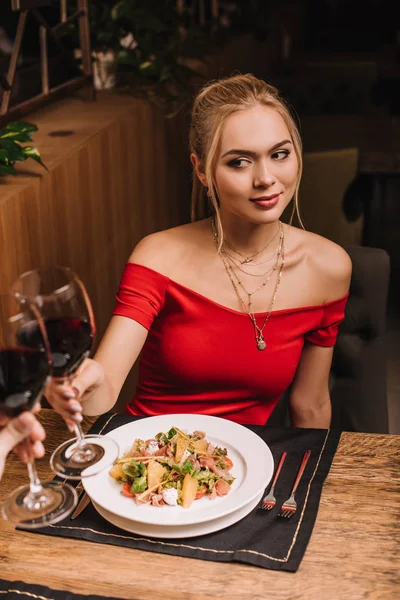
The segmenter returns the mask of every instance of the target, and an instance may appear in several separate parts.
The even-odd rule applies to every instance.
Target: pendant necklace
[[[251,311],[251,296],[257,291],[266,285],[267,281],[262,284],[258,289],[250,293],[245,289],[241,281],[237,277],[231,266],[229,265],[229,261],[223,248],[218,252],[243,310],[248,316],[253,326],[255,336],[256,346],[259,351],[264,351],[267,345],[264,336],[264,330],[272,312],[282,276],[285,261],[284,256],[284,232],[283,225],[281,222],[279,230],[281,232],[279,248],[277,254],[277,262],[281,259],[279,270],[278,265],[274,266],[273,272],[278,269],[278,274],[268,310],[261,327],[258,326],[254,312]],[[211,223],[215,243],[218,249],[219,245],[218,236],[215,225],[215,221],[213,217]],[[247,306],[242,297],[238,286],[239,284],[248,296],[248,302]],[[268,282],[271,276],[269,275]]]

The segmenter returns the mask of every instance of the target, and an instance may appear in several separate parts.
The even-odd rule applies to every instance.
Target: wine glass
[[[11,295],[0,295],[0,412],[3,416],[11,418],[17,416],[24,411],[30,411],[39,403],[44,389],[51,374],[51,357],[43,322],[37,309],[26,302],[21,304]],[[68,516],[77,504],[77,492],[69,484],[52,481],[41,482],[37,474],[34,460],[31,456],[27,464],[30,483],[17,488],[4,501],[1,508],[1,513],[4,518],[24,528],[34,529],[58,522]],[[30,455],[30,441],[25,439],[26,449]]]
[[[28,299],[36,305],[42,316],[46,330],[53,362],[53,377],[58,383],[71,382],[75,373],[85,358],[89,356],[95,336],[95,323],[91,303],[85,287],[78,277],[69,268],[53,266],[43,269],[36,269],[22,274],[13,285],[13,293],[19,298]],[[51,456],[50,463],[51,467],[56,474],[67,479],[77,479],[94,475],[112,464],[119,455],[119,446],[112,438],[93,434],[84,436],[80,424],[74,424],[76,438],[69,440],[58,447]]]

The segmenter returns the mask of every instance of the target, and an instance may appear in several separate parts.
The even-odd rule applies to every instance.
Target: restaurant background
[[[277,86],[290,104],[299,122],[304,143],[305,169],[300,204],[306,227],[342,244],[362,244],[386,249],[391,260],[387,331],[389,429],[400,434],[400,378],[397,367],[400,356],[400,247],[398,234],[400,185],[400,124],[399,8],[387,1],[300,0],[277,3],[262,0],[221,2],[203,1],[127,1],[119,4],[125,29],[123,37],[110,16],[117,2],[95,2],[90,9],[90,34],[98,89],[97,98],[93,103],[87,85],[22,117],[40,127],[34,139],[49,173],[34,163],[25,163],[17,168],[18,176],[0,178],[0,254],[2,258],[0,289],[7,289],[18,274],[30,268],[55,262],[70,265],[84,279],[95,307],[99,340],[110,317],[121,272],[134,244],[146,234],[185,222],[189,217],[191,171],[187,146],[188,113],[192,96],[205,80],[238,72],[251,72]],[[40,21],[28,16],[9,109],[40,93],[44,86],[40,58]],[[71,24],[62,53],[54,37],[47,35],[48,87],[53,88],[81,75],[77,27]],[[7,72],[19,17],[8,0],[1,3],[0,72]],[[50,27],[57,25],[64,2],[42,2],[38,10]],[[122,392],[118,407],[131,397],[136,375],[134,369]],[[72,14],[78,3],[68,2],[68,14]],[[5,87],[0,85],[0,96],[4,101]]]

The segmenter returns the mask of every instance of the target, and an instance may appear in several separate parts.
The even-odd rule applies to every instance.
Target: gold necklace
[[[256,291],[258,291],[267,284],[274,270],[276,270],[278,266],[282,248],[283,229],[281,224],[281,229],[280,242],[276,253],[275,251],[276,257],[274,264],[263,273],[251,273],[247,271],[237,264],[232,258],[230,254],[226,252],[225,248],[222,248],[221,251],[234,268],[249,276],[254,277],[260,277],[269,276],[265,282],[255,290],[252,292],[248,292],[244,287],[242,283],[236,273],[230,265],[230,267],[236,278],[238,283],[243,289],[250,298]]]
[[[267,278],[257,288],[250,292],[246,289],[243,283],[238,277],[231,267],[227,263],[227,266],[231,274],[235,279],[237,284],[240,286],[247,297],[247,306],[249,311],[251,311],[252,303],[252,296],[257,292],[264,288],[267,285],[278,266],[274,266]]]
[[[251,273],[242,268],[232,260],[232,258],[224,251],[225,256],[232,266],[231,267],[249,276],[254,277],[263,277],[271,273],[275,268],[276,261],[275,260],[275,264],[268,268],[266,272],[260,273]]]
[[[258,263],[256,263],[252,261],[246,264],[247,267],[252,268],[263,265],[271,261],[280,249],[278,247],[268,258]],[[241,260],[230,253],[225,249],[224,250],[225,254],[232,260],[230,261],[236,264],[236,265],[240,264],[242,265],[244,264]]]
[[[280,226],[279,226],[278,230],[276,233],[269,242],[265,246],[255,253],[249,256],[247,256],[240,251],[238,250],[231,244],[226,240],[225,245],[232,249],[235,252],[244,259],[241,263],[242,264],[246,264],[252,261],[253,257],[254,258],[267,249],[270,245],[276,238],[280,230]],[[280,225],[281,225],[281,221],[278,221]]]
[[[252,296],[257,292],[267,285],[271,278],[273,274],[277,269],[279,264],[279,259],[280,253],[277,257],[276,261],[269,273],[268,276],[257,288],[250,292],[246,288],[241,280],[230,265],[226,263],[232,276],[236,279],[237,284],[240,286],[247,296],[248,300],[247,299],[248,305],[248,310],[251,311],[252,301]],[[281,236],[280,247],[280,251],[282,251],[282,238]],[[221,253],[225,255],[223,248]]]
[[[281,252],[283,233],[283,224],[279,221],[280,242],[278,247],[271,257],[267,260],[263,262],[258,264],[257,266],[265,263],[270,261],[275,255],[275,262],[273,266],[269,268],[263,273],[251,273],[242,268],[242,266],[244,263],[226,251],[225,246],[221,250],[224,254],[228,260],[235,268],[249,276],[254,277],[262,277],[271,273],[271,271],[276,270],[279,260]],[[218,240],[218,235],[215,224],[215,220],[214,217],[211,221],[214,240]],[[257,291],[263,287],[269,282],[269,278],[265,283],[252,292],[250,293],[244,290],[250,296]],[[252,267],[256,266],[256,264],[248,264],[248,267]],[[238,278],[237,277],[239,285],[242,285]],[[272,238],[275,239],[277,234]]]
[[[281,257],[282,259],[277,278],[267,314],[261,327],[258,326],[256,321],[255,314],[247,308],[243,300],[234,279],[231,275],[230,270],[223,252],[219,252],[222,261],[226,271],[230,279],[235,292],[244,312],[248,315],[253,325],[257,349],[261,351],[265,350],[266,344],[263,332],[272,312],[282,275],[284,264],[284,233],[282,224],[281,223],[282,228]],[[214,217],[212,220],[212,226],[215,242],[218,250],[219,243],[218,240],[218,236],[216,231]]]
[[[253,325],[257,349],[262,351],[266,348],[266,344],[263,333],[272,311],[281,279],[284,263],[284,250],[282,256],[282,262],[278,274],[277,279],[267,314],[261,327],[257,325],[255,314],[250,311],[246,306],[240,294],[240,292],[234,280],[231,276],[223,257],[221,256],[224,265],[240,303],[244,311],[249,317]]]

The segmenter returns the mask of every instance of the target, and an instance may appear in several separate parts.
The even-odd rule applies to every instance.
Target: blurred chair
[[[349,298],[346,309],[345,318],[340,327],[332,364],[330,382],[330,389],[332,404],[332,427],[348,431],[388,433],[387,381],[385,332],[386,312],[390,267],[388,254],[382,249],[357,246],[344,247],[352,259],[353,269]],[[290,389],[280,400],[267,425],[289,425],[287,402]]]
[[[299,198],[300,213],[306,230],[311,231],[342,245],[360,244],[362,232],[362,216],[352,222],[348,222],[342,208],[343,200],[347,189],[357,175],[358,159],[358,152],[357,148],[342,149],[317,152],[304,152],[304,162],[303,175],[300,187]]]

